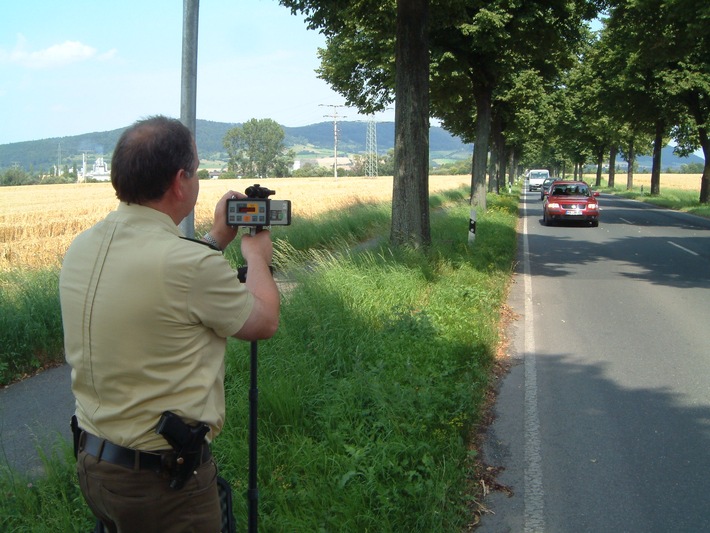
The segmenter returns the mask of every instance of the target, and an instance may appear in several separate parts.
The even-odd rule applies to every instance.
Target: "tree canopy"
[[[471,203],[485,207],[485,179],[490,150],[497,162],[558,168],[570,162],[576,170],[592,158],[597,164],[599,181],[602,160],[608,153],[611,161],[619,154],[632,159],[635,152],[650,149],[648,138],[652,139],[657,160],[653,175],[660,176],[660,149],[672,135],[684,154],[702,147],[706,160],[701,187],[701,202],[707,202],[709,180],[707,123],[710,112],[710,4],[704,0],[527,0],[521,3],[504,0],[429,0],[428,23],[430,116],[440,119],[446,129],[474,143]],[[322,63],[317,73],[344,97],[347,104],[367,113],[381,109],[395,99],[397,0],[281,0],[282,4],[305,15],[310,26],[326,35],[326,47],[318,52]],[[601,15],[602,31],[592,34],[588,23]],[[655,177],[651,192],[658,192],[659,177]]]
[[[284,143],[285,135],[282,127],[272,119],[252,119],[242,125],[228,130],[224,137],[223,142],[229,158],[228,169],[239,175],[252,178],[279,177],[287,175],[294,159],[294,154],[286,151]]]

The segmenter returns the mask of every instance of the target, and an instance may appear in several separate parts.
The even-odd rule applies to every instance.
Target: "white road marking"
[[[527,216],[527,202],[523,204],[523,239],[525,304],[524,347],[525,352],[524,367],[525,382],[524,407],[525,454],[524,505],[524,533],[541,533],[545,531],[544,510],[544,492],[542,480],[540,433],[537,395],[536,366],[531,277],[530,270]]]
[[[675,243],[671,241],[666,241],[670,244],[686,252],[695,256],[699,256],[699,254],[689,249]]]

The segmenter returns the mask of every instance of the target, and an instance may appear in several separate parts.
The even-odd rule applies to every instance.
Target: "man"
[[[268,230],[241,239],[241,251],[250,268],[244,285],[220,253],[237,236],[237,230],[226,225],[226,199],[246,196],[229,190],[216,205],[213,227],[201,242],[183,238],[177,226],[194,208],[199,190],[197,150],[190,131],[177,120],[159,116],[137,122],[120,137],[112,157],[111,180],[120,203],[116,211],[75,239],[65,256],[60,277],[60,293],[67,361],[72,366],[72,383],[79,429],[77,468],[81,489],[90,508],[109,532],[219,532],[221,521],[215,465],[210,456],[208,443],[218,435],[224,422],[224,357],[227,336],[256,341],[271,337],[278,327],[279,293],[269,270],[273,251]],[[183,459],[156,429],[162,414],[170,410],[192,429],[206,424],[206,442],[187,458],[195,462],[178,489],[170,486]]]

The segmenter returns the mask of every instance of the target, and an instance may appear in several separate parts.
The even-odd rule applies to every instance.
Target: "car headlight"
[[[548,203],[547,207],[549,208],[547,209],[559,209],[559,204],[554,202],[550,202],[552,203]]]
[[[588,204],[587,208],[591,210],[597,210],[598,208],[598,204],[593,203],[589,203],[591,204]]]

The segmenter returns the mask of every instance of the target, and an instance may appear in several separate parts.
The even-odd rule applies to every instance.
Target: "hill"
[[[0,145],[0,171],[17,165],[28,171],[48,170],[61,160],[61,165],[82,167],[82,153],[87,155],[87,164],[91,165],[96,158],[103,156],[109,160],[116,142],[125,128],[108,131],[88,133],[75,136],[45,139]],[[333,122],[322,122],[302,127],[284,127],[286,146],[296,152],[298,160],[332,155],[334,146]],[[222,140],[227,131],[239,124],[197,120],[197,139],[198,151],[201,159],[226,161],[227,157],[222,144]],[[470,159],[473,145],[466,144],[440,127],[431,127],[430,132],[430,160],[450,161]],[[338,153],[343,156],[366,153],[367,121],[340,121],[338,125]],[[662,171],[669,169],[676,171],[684,164],[704,163],[703,159],[695,155],[682,158],[674,154],[672,146],[666,146],[662,153]],[[378,154],[383,154],[394,147],[394,122],[382,122],[376,124]],[[638,172],[649,172],[651,168],[651,156],[639,156],[637,160]],[[623,165],[623,160],[618,159],[616,164]]]
[[[687,157],[680,157],[673,152],[674,147],[668,145],[662,149],[661,156],[661,172],[666,172],[668,168],[676,172],[683,165],[698,163],[704,165],[704,159],[693,154]],[[644,155],[636,157],[636,163],[637,171],[641,173],[650,173],[652,168],[652,155]],[[625,162],[617,160],[617,164],[623,163],[625,166]]]
[[[90,164],[98,157],[103,156],[109,159],[118,139],[125,128],[102,132],[95,132],[72,136],[29,141],[0,145],[0,171],[16,165],[29,171],[47,170],[61,161],[61,165],[81,167],[83,154],[87,154],[87,160]],[[320,152],[332,153],[334,145],[333,122],[323,122],[303,127],[284,127],[286,146],[304,155]],[[196,137],[200,159],[227,160],[222,141],[227,131],[239,124],[197,120]],[[433,157],[446,157],[452,159],[461,159],[471,157],[472,145],[467,145],[438,126],[430,129],[430,151]],[[366,153],[367,122],[341,121],[338,125],[338,151],[341,155]],[[394,147],[394,122],[383,122],[376,125],[377,132],[378,152],[383,154]]]

